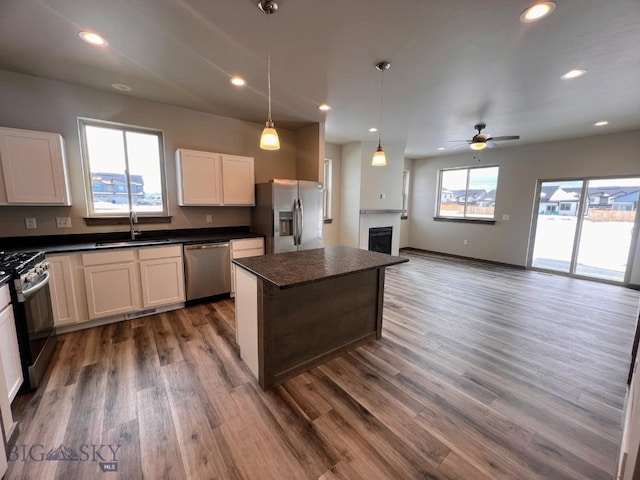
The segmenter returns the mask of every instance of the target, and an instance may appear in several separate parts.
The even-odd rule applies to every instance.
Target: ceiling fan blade
[[[461,139],[459,140],[445,140],[446,143],[457,142],[469,142],[469,140],[465,140]]]
[[[518,135],[514,135],[512,136],[505,136],[491,137],[490,140],[495,141],[515,140],[519,139],[521,137]]]

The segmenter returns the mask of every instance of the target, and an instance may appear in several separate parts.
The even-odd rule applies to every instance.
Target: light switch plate
[[[56,217],[56,224],[57,228],[71,228],[71,221],[70,217]]]
[[[510,215],[508,214],[503,214],[502,216],[502,220],[505,221],[509,221],[510,219]]]
[[[27,229],[36,229],[37,227],[36,219],[32,217],[29,217],[25,218],[25,225]]]

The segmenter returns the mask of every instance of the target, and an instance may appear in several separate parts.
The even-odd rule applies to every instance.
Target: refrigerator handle
[[[293,204],[293,219],[292,223],[293,231],[293,237],[294,245],[297,246],[298,244],[298,205],[299,199],[295,197]]]
[[[299,197],[298,202],[298,216],[299,220],[298,233],[298,245],[301,245],[302,241],[303,231],[304,222],[303,207],[302,201]]]

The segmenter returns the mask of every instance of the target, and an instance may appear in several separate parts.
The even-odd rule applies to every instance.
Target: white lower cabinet
[[[4,442],[0,442],[0,478],[4,478],[3,477],[6,472],[8,468],[7,455],[4,444]]]
[[[238,258],[244,258],[254,256],[259,256],[264,254],[264,239],[260,237],[258,238],[253,238],[233,240],[231,242],[231,259]],[[236,266],[231,262],[231,294],[234,295],[236,290]]]
[[[141,308],[139,277],[137,266],[135,260],[135,249],[126,249],[92,253],[82,255],[89,318],[93,319],[123,313],[131,312]]]
[[[53,321],[56,326],[74,323],[82,318],[82,311],[86,317],[87,308],[83,288],[82,290],[82,296],[79,291],[80,284],[77,273],[82,272],[82,260],[80,254],[66,254],[62,255],[47,255],[47,260],[49,263],[49,272],[51,276],[49,283],[49,288],[51,291],[51,306],[53,310]]]
[[[0,288],[0,367],[3,371],[3,375],[5,383],[0,389],[3,395],[7,395],[10,403],[14,399],[23,381],[23,376],[13,311],[10,301],[9,287],[6,284]]]
[[[146,308],[185,301],[182,245],[174,246],[142,248],[139,253],[143,306]]]
[[[133,312],[146,308],[162,306],[185,302],[182,248],[181,244],[165,246],[118,249],[81,254],[87,303],[87,311],[89,319],[94,319]]]

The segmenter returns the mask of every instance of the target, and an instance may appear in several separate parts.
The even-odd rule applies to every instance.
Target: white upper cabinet
[[[178,149],[176,153],[177,178],[178,186],[178,202],[180,206],[217,205],[222,205],[222,189],[221,154],[183,149]]]
[[[244,205],[255,206],[255,186],[254,159],[249,157],[230,155],[222,155],[222,162],[223,204],[228,205]]]
[[[0,159],[2,170],[4,191],[0,198],[0,203],[7,205],[71,205],[71,201],[68,183],[63,140],[60,134],[5,128],[0,127]]]
[[[183,149],[178,149],[176,153],[177,178],[178,186],[178,203],[182,206],[220,206],[224,205],[233,206],[255,206],[254,193],[255,185],[254,162],[253,157],[247,157]]]

